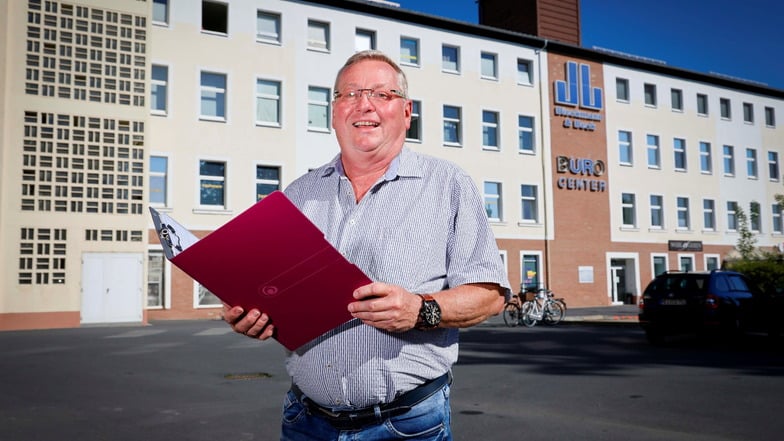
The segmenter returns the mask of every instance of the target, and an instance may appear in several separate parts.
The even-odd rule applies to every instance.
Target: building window
[[[487,217],[491,221],[500,222],[502,219],[502,211],[501,182],[484,181],[484,200]]]
[[[750,228],[752,232],[759,233],[761,232],[761,206],[759,202],[750,202],[749,214]]]
[[[169,11],[168,0],[153,0],[153,4],[152,15],[153,23],[157,24],[161,24],[168,25],[169,21]]]
[[[228,3],[216,2],[215,1],[203,0],[202,3],[202,30],[208,32],[220,34],[228,34]]]
[[[720,98],[720,111],[721,115],[720,115],[722,119],[730,120],[731,118],[731,103],[729,99],[727,98]]]
[[[678,229],[684,230],[688,230],[690,227],[689,198],[685,197],[677,197],[676,201],[677,211]]]
[[[674,160],[675,170],[681,171],[685,171],[687,168],[686,141],[683,139],[678,138],[674,138],[673,142]]]
[[[723,148],[723,160],[724,176],[735,176],[734,146],[724,145]]]
[[[756,179],[758,176],[757,153],[755,149],[747,148],[746,151],[747,173],[747,177]]]
[[[683,111],[683,94],[682,90],[678,89],[671,89],[671,102],[672,110],[677,111]]]
[[[329,36],[329,25],[330,24],[313,20],[308,20],[308,40],[307,44],[308,48],[321,51],[330,51]]]
[[[400,37],[400,63],[406,65],[419,66],[420,62],[419,53],[419,40],[414,38],[406,37]]]
[[[216,207],[225,208],[226,163],[218,161],[199,160],[199,180],[200,198],[199,202],[201,206]]]
[[[499,117],[498,112],[488,111],[482,111],[482,145],[484,149],[493,150],[499,150],[499,140],[498,136],[499,130]]]
[[[621,78],[616,78],[616,100],[623,102],[629,102],[629,80]]]
[[[768,154],[769,178],[772,181],[779,181],[780,177],[779,165],[778,156],[778,152],[773,151],[769,151]]]
[[[618,131],[619,161],[621,165],[633,165],[633,156],[632,139],[631,132],[625,131]]]
[[[517,84],[524,85],[533,85],[533,64],[531,60],[517,58]]]
[[[150,100],[151,112],[155,114],[161,114],[165,115],[167,112],[167,101],[168,79],[168,67],[166,66],[153,64],[151,67],[151,77],[150,86],[151,96]]]
[[[767,127],[774,127],[776,126],[775,117],[775,109],[771,107],[765,107],[765,122]]]
[[[664,217],[663,200],[663,196],[659,195],[650,195],[650,217],[651,227],[655,229],[664,229]]]
[[[646,138],[647,148],[647,160],[649,168],[661,168],[661,157],[659,141],[659,137],[656,135],[652,135],[648,134]]]
[[[358,52],[368,50],[376,50],[376,35],[375,31],[368,30],[362,29],[356,29],[355,36],[355,51]]]
[[[712,173],[712,159],[711,144],[707,142],[699,142],[700,154],[700,169],[702,173],[707,174]]]
[[[693,257],[691,256],[679,256],[680,267],[680,271],[683,272],[690,272],[694,271],[694,266]]]
[[[164,156],[150,156],[149,175],[149,200],[150,204],[155,205],[168,206],[168,158]]]
[[[522,262],[522,270],[521,281],[522,279],[521,287],[522,289],[531,288],[540,288],[541,273],[540,268],[540,256],[536,254],[524,254],[521,256]]]
[[[206,288],[198,282],[194,282],[196,286],[196,307],[217,307],[222,306],[221,300]]]
[[[443,129],[444,143],[448,145],[461,145],[461,111],[460,107],[445,105],[443,107]]]
[[[636,227],[636,198],[635,194],[629,193],[622,193],[621,197],[622,219],[622,226],[628,228],[632,228]]]
[[[720,268],[719,261],[719,256],[714,255],[708,256],[710,255],[705,255],[705,270],[708,271],[717,270]]]
[[[771,205],[772,221],[772,229],[773,233],[781,234],[784,233],[782,218],[782,206],[777,203]]]
[[[257,41],[268,43],[279,44],[281,43],[281,14],[276,13],[257,10]]]
[[[148,280],[147,299],[146,306],[149,308],[162,308],[165,304],[165,259],[162,250],[148,250]]]
[[[716,228],[715,205],[715,201],[711,199],[703,199],[703,226],[704,230],[709,231],[714,231]]]
[[[442,71],[452,73],[460,73],[459,47],[447,45],[442,45]]]
[[[737,202],[733,201],[729,201],[726,203],[727,211],[727,229],[730,231],[737,231],[737,210],[738,206]]]
[[[697,94],[697,114],[703,116],[707,116],[709,112],[708,103],[708,99],[707,95],[703,94]]]
[[[406,133],[406,139],[409,140],[422,142],[422,123],[421,102],[417,100],[412,100],[412,105],[411,120],[409,128]]]
[[[259,201],[271,193],[281,189],[280,174],[280,168],[271,166],[257,165],[256,168],[256,201]]]
[[[534,223],[538,221],[538,204],[537,185],[525,185],[524,183],[521,187],[521,217],[523,222],[529,222]]]
[[[518,115],[518,147],[520,153],[535,153],[534,134],[534,118],[529,116]]]
[[[330,112],[329,89],[320,87],[309,86],[308,91],[308,128],[312,130],[323,131],[329,131],[330,125]]]
[[[482,52],[481,55],[481,77],[485,79],[497,79],[497,55],[492,53]]]
[[[206,72],[201,71],[201,117],[209,119],[226,120],[226,75],[217,73]]]
[[[655,277],[667,271],[668,270],[667,257],[666,255],[653,255],[652,258],[653,276]]]
[[[754,112],[753,105],[750,103],[743,103],[743,114],[744,122],[749,123],[754,123]]]
[[[657,106],[657,100],[656,85],[645,83],[644,86],[644,93],[645,105],[655,107]]]
[[[256,124],[279,126],[281,125],[281,83],[277,81],[257,79],[256,86]]]

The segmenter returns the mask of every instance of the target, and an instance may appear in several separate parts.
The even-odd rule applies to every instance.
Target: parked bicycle
[[[529,288],[525,289],[521,286],[520,292],[516,294],[505,304],[504,311],[504,321],[507,326],[514,327],[521,324],[527,327],[533,327],[540,321],[548,325],[556,325],[563,319],[566,309],[566,301],[562,298],[555,298],[554,294],[551,290],[544,288]]]

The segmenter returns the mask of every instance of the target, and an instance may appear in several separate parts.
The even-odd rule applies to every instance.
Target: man
[[[329,163],[295,180],[284,192],[319,227],[334,246],[376,282],[358,288],[348,309],[355,319],[287,355],[286,366],[293,383],[285,401],[282,440],[335,440],[350,433],[351,439],[401,439],[451,440],[449,394],[451,367],[458,355],[458,328],[476,325],[501,311],[509,285],[478,191],[470,177],[451,163],[403,148],[412,110],[405,73],[391,60],[379,51],[364,51],[351,56],[336,77],[332,121],[341,153]],[[264,340],[274,335],[274,325],[262,311],[224,307],[224,316],[236,332]]]

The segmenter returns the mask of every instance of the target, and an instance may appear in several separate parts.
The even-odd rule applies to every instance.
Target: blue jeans
[[[318,415],[309,413],[293,392],[289,391],[285,397],[282,422],[281,441],[330,441],[405,440],[432,441],[451,441],[450,417],[451,417],[449,400],[450,386],[447,385],[425,400],[411,408],[408,412],[388,419],[379,424],[369,425],[356,430],[340,430],[333,427],[328,420]]]

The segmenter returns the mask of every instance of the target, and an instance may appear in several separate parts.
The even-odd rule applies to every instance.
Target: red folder
[[[275,191],[216,230],[199,240],[167,215],[150,208],[154,223],[165,252],[170,261],[204,286],[228,305],[244,307],[245,311],[255,308],[268,314],[276,329],[275,338],[288,349],[293,350],[351,319],[346,306],[354,300],[352,294],[355,289],[372,281],[361,270],[342,256],[324,237],[323,233],[280,191]]]

